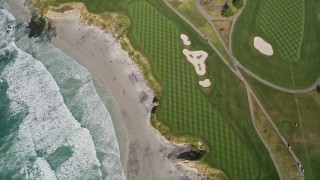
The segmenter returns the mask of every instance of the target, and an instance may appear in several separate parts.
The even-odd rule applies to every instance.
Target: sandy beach
[[[121,113],[121,117],[118,122],[114,122],[121,152],[121,157],[128,179],[195,179],[200,177],[196,173],[185,170],[169,161],[167,157],[171,152],[176,151],[178,147],[172,144],[165,143],[161,138],[161,136],[152,129],[150,122],[150,113],[152,106],[153,93],[149,87],[145,83],[142,73],[139,69],[128,56],[127,52],[122,50],[119,43],[115,40],[111,34],[105,33],[97,28],[90,26],[84,26],[80,18],[73,18],[68,20],[61,20],[56,22],[57,32],[57,37],[53,40],[53,44],[69,55],[73,57],[82,65],[88,69],[91,73],[105,89],[108,89],[114,98]],[[126,130],[127,138],[122,132]],[[128,147],[124,146],[128,141]]]

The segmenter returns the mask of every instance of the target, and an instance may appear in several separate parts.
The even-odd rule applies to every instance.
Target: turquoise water
[[[25,24],[16,24],[15,18],[6,10],[2,7],[0,2],[0,129],[0,179],[111,179],[126,179],[120,161],[120,153],[110,114],[101,100],[94,87],[90,73],[73,59],[66,55],[43,38],[28,39],[25,30]]]

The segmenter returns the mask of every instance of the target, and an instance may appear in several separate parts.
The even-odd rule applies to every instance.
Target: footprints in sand
[[[206,74],[206,66],[204,62],[208,56],[208,53],[204,51],[200,50],[201,51],[191,51],[187,49],[183,49],[183,53],[186,57],[189,62],[193,65],[197,74],[201,76]],[[188,38],[185,34],[181,34],[180,38],[181,38],[185,46],[186,45],[190,45],[191,43]],[[202,81],[199,81],[199,84],[203,87],[208,87],[212,84],[211,83],[209,79],[206,79]]]
[[[206,52],[202,51],[191,51],[187,49],[183,49],[183,53],[186,57],[189,62],[195,67],[195,70],[198,75],[204,75],[206,72],[206,68],[205,61],[208,56],[208,54]]]

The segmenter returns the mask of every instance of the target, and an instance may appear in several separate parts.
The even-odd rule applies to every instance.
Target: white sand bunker
[[[183,34],[181,34],[180,37],[182,40],[185,46],[186,45],[191,45],[191,43],[187,35]]]
[[[186,57],[189,62],[192,63],[195,68],[197,74],[200,75],[204,75],[206,72],[205,61],[208,56],[208,54],[204,51],[190,51],[187,49],[183,49],[183,53]]]
[[[254,47],[261,53],[265,55],[269,56],[273,55],[273,50],[272,46],[261,38],[259,37],[255,37],[254,40]]]
[[[199,84],[203,87],[207,87],[211,86],[211,83],[209,79],[206,79],[202,81],[199,81]]]

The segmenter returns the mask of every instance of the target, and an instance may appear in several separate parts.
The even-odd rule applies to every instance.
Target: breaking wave
[[[87,70],[49,43],[38,39],[30,41],[24,33],[24,28],[15,28],[15,18],[5,9],[0,9],[0,179],[126,179],[120,161],[120,153],[111,118],[109,113],[100,99],[94,87],[91,76]],[[19,36],[15,43],[15,36]]]

